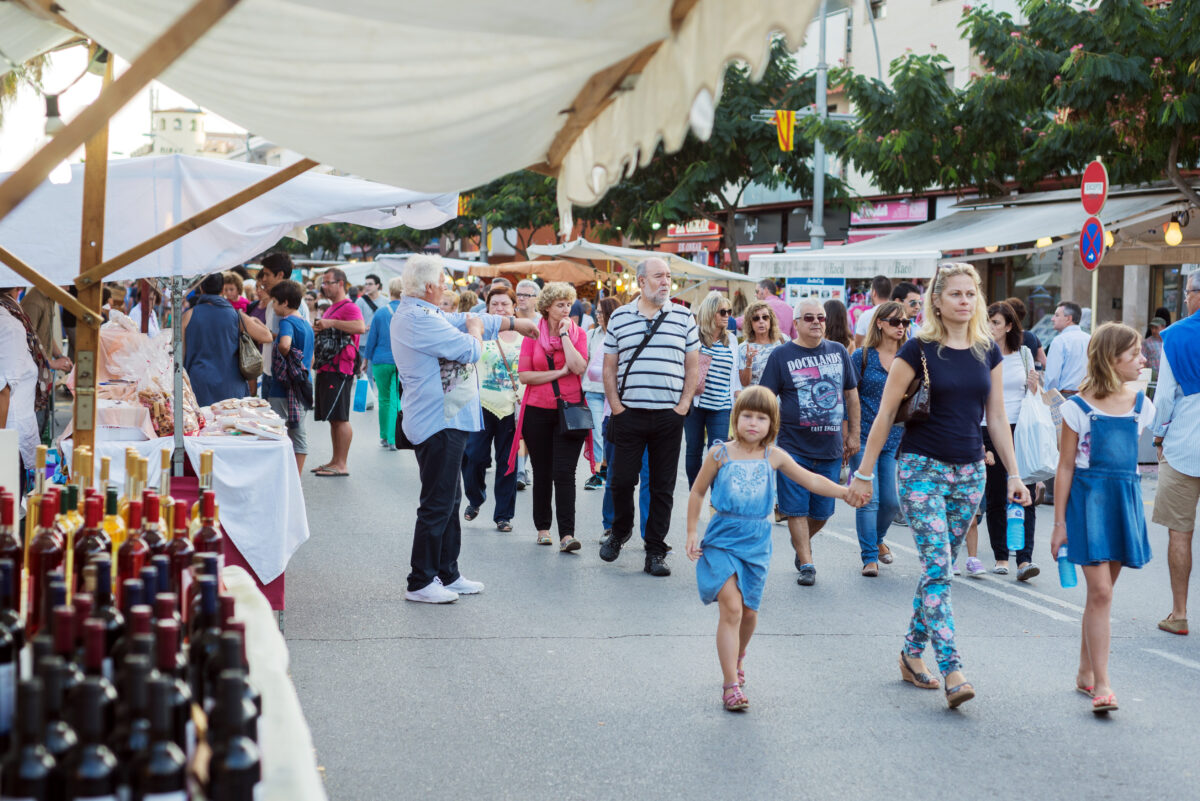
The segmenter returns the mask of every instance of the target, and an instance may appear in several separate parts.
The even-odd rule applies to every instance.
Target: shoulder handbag
[[[495,342],[499,354],[505,367],[513,393],[515,402],[520,402],[519,380],[515,371],[514,373],[503,349],[502,342],[498,335]]]
[[[257,379],[263,372],[263,362],[262,353],[258,345],[246,332],[244,322],[241,317],[241,313],[238,313],[239,328],[238,343],[238,355],[239,369],[242,377],[248,381]]]
[[[583,440],[592,429],[592,420],[590,411],[586,401],[571,403],[565,401],[561,395],[557,380],[551,382],[558,406],[558,421],[556,432],[569,440]],[[551,372],[556,369],[552,358],[546,353],[546,358]]]
[[[645,334],[642,341],[635,350],[630,358],[626,363],[618,390],[618,397],[622,397],[624,392],[630,370],[634,361],[638,358],[650,341],[668,314],[668,308],[661,311]]]
[[[922,374],[915,376],[904,394],[894,419],[894,423],[919,422],[929,419],[931,402],[930,393],[930,383],[926,358],[923,345],[919,345],[919,349],[921,354]]]

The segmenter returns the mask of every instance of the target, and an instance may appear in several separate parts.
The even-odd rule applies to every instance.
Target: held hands
[[[843,487],[842,492],[841,499],[854,508],[860,508],[868,502],[869,498],[858,495],[849,487]]]
[[[1032,502],[1031,496],[1026,486],[1021,481],[1020,477],[1013,476],[1008,479],[1007,490],[1007,496],[1008,500],[1017,502],[1024,506],[1029,506]]]
[[[844,500],[853,507],[858,508],[866,504],[871,498],[873,491],[872,482],[867,481],[854,477],[847,488]]]
[[[688,558],[692,561],[697,561],[702,554],[702,550],[699,546],[698,534],[696,530],[689,530],[687,534],[685,548]]]

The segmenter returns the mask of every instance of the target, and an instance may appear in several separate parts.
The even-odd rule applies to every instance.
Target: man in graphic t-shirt
[[[312,471],[319,476],[348,476],[347,460],[353,432],[349,417],[352,397],[354,393],[355,363],[359,350],[360,335],[367,331],[361,311],[348,297],[346,275],[338,268],[331,268],[322,275],[320,286],[322,293],[331,303],[322,317],[312,325],[319,338],[322,332],[334,330],[351,335],[350,341],[331,362],[317,366],[314,380],[315,420],[330,422],[333,455],[330,462]]]
[[[860,410],[856,378],[845,346],[825,339],[826,319],[823,305],[816,299],[804,299],[797,304],[794,315],[796,338],[776,349],[768,359],[760,383],[779,397],[781,422],[778,444],[803,467],[837,482],[842,464],[859,450]],[[777,478],[778,511],[787,518],[801,585],[809,586],[815,583],[816,570],[812,560],[810,540],[834,513],[834,499],[814,494],[780,474]]]

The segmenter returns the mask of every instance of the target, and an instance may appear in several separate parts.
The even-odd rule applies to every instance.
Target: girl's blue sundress
[[[745,606],[755,610],[759,608],[772,551],[770,514],[775,506],[776,472],[769,462],[769,446],[762,459],[744,460],[729,459],[724,443],[719,443],[716,456],[721,465],[711,487],[711,503],[717,512],[708,523],[701,545],[702,553],[697,563],[697,582],[701,600],[706,604],[712,603],[730,576],[736,575]]]

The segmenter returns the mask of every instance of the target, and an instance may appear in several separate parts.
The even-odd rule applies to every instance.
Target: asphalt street
[[[738,715],[723,711],[714,639],[717,609],[698,600],[694,571],[683,555],[687,484],[680,470],[671,534],[673,576],[661,580],[642,573],[643,550],[633,542],[614,565],[598,559],[602,491],[578,491],[580,553],[535,545],[528,491],[519,493],[513,533],[496,532],[489,500],[479,518],[463,525],[462,571],[487,585],[484,593],[441,607],[402,600],[419,488],[414,455],[380,450],[373,411],[356,416],[349,478],[303,478],[312,536],[288,566],[286,630],[293,674],[331,797],[337,801],[380,799],[923,799],[940,797],[1050,799],[1200,799],[1196,723],[1200,716],[1200,636],[1176,637],[1154,627],[1170,609],[1165,529],[1149,524],[1155,558],[1144,570],[1123,572],[1115,591],[1111,675],[1122,708],[1106,719],[1092,716],[1089,701],[1074,691],[1084,587],[1062,590],[1048,552],[1051,509],[1039,506],[1035,559],[1044,573],[1027,586],[1002,576],[956,579],[953,594],[960,652],[978,697],[952,712],[940,694],[901,682],[897,662],[919,572],[909,529],[895,526],[889,536],[897,559],[875,579],[861,578],[852,509],[840,504],[832,522],[813,540],[818,583],[799,587],[785,526],[775,526],[775,551],[757,632],[745,662],[750,710]],[[310,422],[311,467],[329,457],[328,426]],[[1153,500],[1152,474],[1142,482],[1145,499]],[[983,531],[985,566],[992,564]]]

